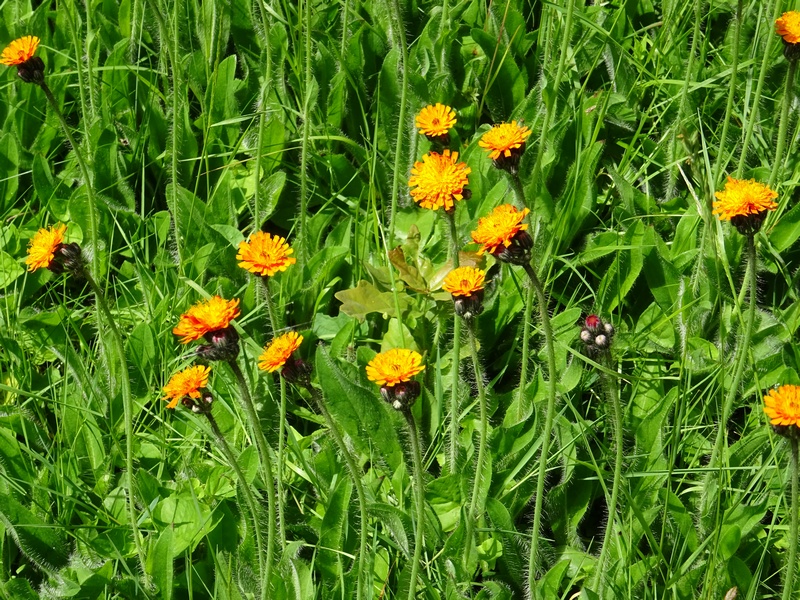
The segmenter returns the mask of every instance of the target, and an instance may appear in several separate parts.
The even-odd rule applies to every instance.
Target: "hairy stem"
[[[342,437],[321,395],[316,389],[309,385],[307,388],[315,402],[319,411],[324,417],[335,443],[345,460],[348,469],[355,485],[359,507],[361,524],[359,541],[357,600],[361,600],[365,592],[368,593],[367,587],[368,581],[367,577],[372,567],[367,565],[367,541],[368,529],[366,496],[362,480],[362,476],[357,467],[354,457],[346,446]]]
[[[92,181],[86,159],[83,155],[72,134],[71,129],[59,107],[55,98],[47,84],[42,81],[39,85],[46,97],[53,111],[57,116],[67,139],[74,151],[84,181],[87,194],[87,205],[89,217],[89,235],[91,247],[91,259],[89,263],[89,272],[95,281],[99,275],[98,221],[97,208]]]
[[[483,378],[483,373],[478,356],[476,335],[474,319],[470,319],[467,324],[473,366],[477,389],[480,418],[480,425],[477,461],[471,499],[466,524],[465,547],[463,561],[465,568],[469,563],[469,559],[472,552],[472,535],[475,522],[478,517],[477,512],[478,498],[484,466],[488,425],[485,388]]]
[[[454,315],[453,336],[453,346],[451,368],[451,373],[450,424],[448,456],[448,461],[451,475],[457,472],[458,450],[459,418],[459,407],[460,371],[461,335],[461,319],[456,315]]]
[[[790,441],[791,445],[791,494],[790,509],[791,513],[789,543],[788,541],[789,554],[787,562],[787,569],[782,597],[782,600],[790,600],[793,596],[796,567],[797,549],[800,540],[798,540],[798,522],[800,506],[798,506],[798,440],[793,437]]]
[[[532,174],[530,181],[535,185],[538,184],[542,161],[546,146],[547,136],[550,132],[551,123],[556,111],[558,92],[566,67],[567,53],[571,36],[571,32],[575,0],[568,0],[566,16],[563,30],[558,64],[555,78],[553,82],[553,100],[552,105],[546,107],[544,121],[541,132]]]
[[[299,255],[303,265],[312,254],[308,237],[307,224],[308,202],[308,175],[307,171],[310,140],[310,116],[311,92],[313,73],[311,61],[311,0],[305,0],[304,32],[305,36],[305,73],[302,134],[301,145],[300,203],[299,237],[301,241]]]
[[[403,410],[403,414],[408,424],[412,448],[413,460],[413,478],[415,490],[416,526],[414,540],[414,548],[411,569],[411,576],[409,586],[408,600],[415,600],[418,575],[424,543],[424,489],[422,456],[419,436],[414,418],[410,410]]]
[[[254,530],[261,574],[261,599],[265,600],[270,597],[269,586],[272,565],[271,556],[265,556],[263,546],[263,538],[257,505],[249,485],[232,451],[210,411],[204,413],[208,420],[217,443],[237,477],[246,503],[251,514]]]
[[[604,578],[608,571],[606,562],[608,558],[608,551],[614,532],[620,483],[622,479],[623,451],[623,416],[616,374],[616,368],[614,376],[605,372],[601,375],[604,385],[605,393],[610,405],[614,431],[614,439],[615,461],[611,497],[608,507],[608,519],[605,530],[600,555],[596,566],[595,577],[595,591],[599,597],[603,598]],[[614,367],[607,351],[601,363],[610,370]]]
[[[727,136],[736,88],[738,69],[741,26],[741,19],[743,4],[743,0],[738,0],[737,5],[734,28],[733,54],[731,66],[731,76],[728,95],[720,140],[720,152],[717,158],[714,174],[714,187],[719,183],[720,171],[728,159],[724,151],[727,141]]]
[[[530,279],[538,300],[542,329],[545,337],[548,371],[548,398],[545,419],[545,424],[542,436],[542,446],[539,463],[532,529],[532,537],[529,560],[528,589],[531,598],[537,598],[536,576],[539,566],[539,539],[545,480],[550,445],[555,414],[556,392],[556,374],[554,338],[548,311],[548,301],[542,283],[529,263],[524,268]]]
[[[250,424],[251,434],[255,439],[263,474],[264,482],[267,492],[268,524],[266,554],[268,573],[271,569],[273,560],[276,516],[275,501],[275,479],[273,473],[271,459],[267,442],[265,437],[244,375],[235,359],[228,360],[228,362],[236,378],[239,387],[242,400]],[[281,551],[285,545],[285,540],[281,539]]]
[[[135,546],[140,563],[142,572],[146,572],[145,567],[145,554],[138,526],[138,512],[135,507],[135,494],[133,456],[133,442],[134,438],[133,423],[133,405],[127,361],[125,359],[126,355],[120,332],[110,311],[103,292],[89,270],[84,269],[84,276],[95,294],[96,303],[106,321],[111,332],[112,342],[116,347],[120,371],[120,380],[122,395],[124,415],[125,438],[125,466],[127,474],[126,481],[126,488],[128,515]]]
[[[394,243],[395,221],[398,204],[399,188],[401,173],[405,173],[405,169],[400,165],[405,131],[405,125],[407,105],[408,72],[408,53],[400,4],[398,0],[392,0],[390,11],[392,18],[392,26],[394,43],[400,50],[402,60],[400,90],[400,102],[398,116],[398,129],[395,145],[391,202],[388,242],[390,246]]]
[[[455,220],[455,211],[452,212],[444,211],[444,217],[448,224],[449,231],[450,251],[450,259],[452,264],[452,268],[455,269],[459,267],[459,256],[460,248],[458,235]]]
[[[773,188],[782,172],[784,153],[789,121],[789,112],[793,97],[793,87],[797,64],[797,60],[790,60],[785,83],[785,88],[775,156],[772,170],[769,181],[769,186]]]

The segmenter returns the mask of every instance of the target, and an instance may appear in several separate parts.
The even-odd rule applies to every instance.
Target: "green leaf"
[[[598,289],[598,303],[603,314],[610,314],[626,297],[639,275],[644,264],[642,247],[644,243],[645,227],[641,221],[637,221],[626,232],[617,250],[617,256],[603,277]]]
[[[160,532],[152,551],[147,555],[148,561],[148,570],[159,590],[160,597],[166,600],[171,600],[173,592],[173,579],[174,573],[173,560],[176,555],[173,549],[173,543],[174,533],[172,527],[167,527]]]
[[[25,271],[13,257],[4,251],[0,250],[0,290],[4,289],[10,285],[24,273]]]
[[[334,295],[342,304],[339,311],[363,322],[368,314],[377,312],[393,317],[397,316],[394,294],[390,292],[381,292],[372,284],[364,280],[360,280],[355,288],[338,292]],[[401,312],[405,311],[411,303],[410,299],[406,294],[398,293],[398,303]]]

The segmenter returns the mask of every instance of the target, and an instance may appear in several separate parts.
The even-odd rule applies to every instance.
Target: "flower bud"
[[[382,386],[380,390],[381,395],[385,401],[392,405],[394,409],[400,411],[409,410],[413,405],[420,394],[421,390],[421,386],[419,382],[410,379],[410,381],[398,383],[393,386]]]
[[[614,333],[614,327],[609,323],[604,323],[599,316],[593,314],[586,317],[580,336],[581,340],[585,344],[587,352],[590,356],[594,356],[609,350]]]
[[[44,81],[44,72],[45,66],[43,60],[37,56],[33,56],[17,66],[17,74],[24,82],[40,84]]]
[[[313,370],[312,366],[304,360],[290,356],[286,361],[281,371],[281,375],[289,384],[298,384],[307,387],[310,385],[310,377]]]
[[[198,356],[210,361],[227,361],[235,359],[238,355],[240,350],[238,332],[230,326],[223,329],[208,332],[202,337],[211,344],[199,346],[196,352]]]

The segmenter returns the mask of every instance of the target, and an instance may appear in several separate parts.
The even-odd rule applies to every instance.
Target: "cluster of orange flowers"
[[[430,151],[414,164],[409,181],[410,195],[423,208],[453,213],[457,202],[469,196],[467,188],[471,169],[459,160],[459,153],[446,148],[442,152]],[[716,193],[712,211],[722,220],[730,220],[742,234],[755,235],[768,212],[776,208],[777,192],[754,180],[739,180],[729,177],[724,190]],[[205,338],[213,344],[239,342],[231,324],[240,314],[238,299],[226,300],[218,295],[196,304],[183,314],[173,332],[185,344]],[[528,248],[531,242],[523,222],[530,210],[503,203],[488,215],[480,218],[471,238],[479,246],[478,255],[487,253],[513,263],[507,250],[515,246],[523,247],[522,260],[529,260]],[[239,244],[237,258],[242,268],[261,277],[272,277],[297,262],[288,243],[283,237],[259,231]],[[515,121],[495,125],[483,134],[478,143],[495,165],[515,174],[531,130]],[[367,377],[385,389],[407,383],[424,368],[420,354],[410,349],[393,349],[376,355],[366,368]],[[30,240],[26,262],[30,272],[42,268],[55,269],[59,254],[63,252],[66,225],[58,224],[38,231]],[[35,36],[25,36],[11,42],[0,54],[0,64],[17,67],[22,80],[41,82],[42,61],[34,56],[41,40]],[[765,396],[765,411],[775,427],[800,426],[800,386],[784,385]],[[434,143],[448,145],[450,132],[458,122],[454,108],[437,103],[423,108],[416,117],[417,130]],[[208,383],[210,366],[195,365],[176,373],[163,389],[170,409],[184,398],[198,399]],[[442,286],[457,302],[469,298],[482,298],[486,272],[470,266],[450,271]],[[259,368],[270,373],[283,368],[304,341],[298,333],[291,331],[273,339],[259,357]],[[776,33],[782,37],[789,60],[800,58],[800,12],[790,10],[776,20]]]

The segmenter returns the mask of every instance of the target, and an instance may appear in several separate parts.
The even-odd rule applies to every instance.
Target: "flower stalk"
[[[266,555],[263,546],[263,537],[258,510],[258,506],[248,483],[232,451],[211,412],[210,409],[202,412],[208,420],[217,443],[240,483],[240,487],[252,518],[261,575],[261,596],[262,600],[270,599],[270,584],[272,564],[272,549],[268,540]]]
[[[608,351],[602,353],[601,365],[607,370],[601,373],[607,399],[611,408],[611,415],[614,429],[613,440],[615,457],[611,496],[608,506],[608,517],[602,545],[595,573],[595,591],[599,597],[603,598],[604,576],[609,570],[607,565],[609,548],[612,542],[620,488],[622,477],[622,469],[624,456],[623,439],[623,416],[616,372]]]
[[[366,495],[362,479],[353,456],[347,447],[319,391],[308,382],[306,386],[320,413],[324,418],[333,439],[345,461],[356,489],[361,523],[359,534],[358,577],[356,599],[361,600],[365,594],[369,595],[368,587],[369,583],[368,575],[371,571],[371,566],[367,566],[367,546],[368,524]],[[285,379],[281,378],[282,385]]]
[[[449,443],[448,450],[448,462],[451,474],[457,473],[458,451],[458,437],[460,424],[459,417],[459,407],[460,371],[461,337],[462,337],[461,324],[461,319],[456,315],[454,315],[453,332],[453,343],[451,372],[450,419]]]
[[[275,482],[268,445],[265,437],[244,375],[235,359],[230,359],[228,363],[235,376],[240,391],[240,395],[251,427],[251,434],[255,439],[267,491],[268,525],[266,555],[271,566],[274,549],[276,515]],[[281,538],[281,550],[285,545],[285,538]]]
[[[116,347],[120,369],[120,381],[123,403],[125,435],[125,467],[127,472],[126,483],[126,489],[128,516],[136,550],[143,572],[145,572],[146,557],[138,526],[138,518],[135,506],[135,494],[133,456],[133,442],[134,438],[133,425],[133,404],[127,362],[125,358],[125,349],[119,330],[106,302],[105,295],[92,275],[91,270],[84,267],[83,276],[89,284],[95,295],[96,303],[106,321],[111,332],[111,340]]]
[[[409,586],[408,600],[416,600],[416,589],[422,551],[424,544],[424,491],[423,468],[421,445],[418,432],[410,407],[401,411],[407,422],[412,447],[413,469],[413,478],[415,490],[415,525],[414,548],[411,566],[411,574]]]
[[[478,396],[478,400],[480,419],[480,425],[477,460],[472,492],[466,524],[465,547],[463,560],[465,568],[468,565],[473,546],[472,540],[473,528],[478,517],[477,512],[478,499],[484,467],[488,425],[488,417],[486,403],[486,396],[482,370],[478,354],[474,319],[468,319],[467,324],[471,353]]]
[[[98,247],[98,222],[97,209],[92,181],[86,160],[76,142],[69,126],[53,94],[46,82],[43,80],[37,83],[45,95],[53,111],[57,116],[69,143],[74,150],[81,174],[84,180],[87,194],[87,201],[89,217],[89,233],[92,250],[92,259],[89,263],[89,271],[93,278],[97,278],[99,274]]]
[[[795,75],[797,67],[797,60],[790,60],[786,76],[784,96],[783,101],[773,168],[770,177],[768,185],[771,187],[775,185],[783,167],[785,147],[789,121],[789,111],[794,95],[793,91]]]
[[[790,509],[791,513],[790,522],[790,532],[788,544],[789,554],[787,562],[787,569],[783,592],[782,596],[782,600],[792,600],[794,589],[794,582],[796,573],[797,551],[798,544],[800,544],[798,537],[798,521],[800,518],[798,500],[799,489],[798,481],[799,477],[798,456],[798,439],[794,437],[790,439],[791,449],[791,460],[790,464],[791,474],[791,488]]]
[[[556,372],[554,338],[548,311],[548,301],[542,284],[531,265],[527,263],[523,266],[531,282],[539,304],[542,329],[544,334],[547,357],[548,375],[548,398],[545,416],[545,423],[542,438],[542,446],[539,463],[532,529],[532,536],[529,560],[528,587],[531,598],[537,597],[536,577],[539,567],[539,539],[545,480],[555,414],[556,392]]]

